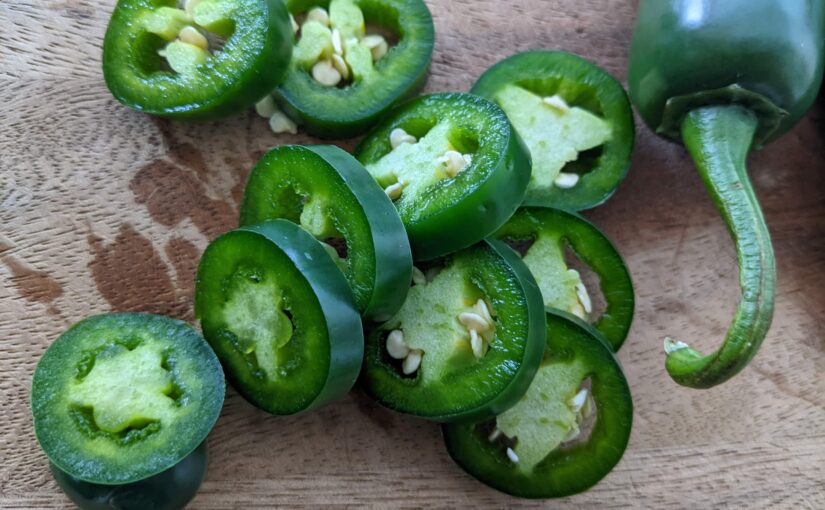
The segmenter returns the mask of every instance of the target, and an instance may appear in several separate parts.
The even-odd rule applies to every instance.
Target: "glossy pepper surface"
[[[678,384],[705,389],[725,381],[743,369],[756,353],[769,328],[773,312],[775,285],[775,261],[768,231],[744,164],[749,151],[786,133],[810,107],[822,82],[825,3],[814,0],[735,0],[729,1],[641,0],[631,47],[629,78],[631,99],[649,127],[665,137],[684,143],[735,242],[740,270],[741,301],[721,349],[705,357],[685,343],[666,338],[667,370]]]
[[[103,43],[103,73],[107,86],[118,101],[131,108],[150,114],[181,119],[212,119],[236,113],[250,106],[277,86],[285,75],[290,60],[293,39],[287,9],[281,0],[207,0],[186,2],[186,9],[177,9],[177,2],[170,0],[120,0],[114,10]]]

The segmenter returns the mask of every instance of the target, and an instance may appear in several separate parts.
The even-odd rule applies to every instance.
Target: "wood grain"
[[[47,462],[34,440],[28,402],[31,373],[42,351],[64,328],[86,315],[111,310],[144,310],[192,320],[193,271],[208,240],[235,224],[242,181],[253,162],[271,145],[311,141],[305,136],[274,136],[253,113],[211,124],[176,124],[137,114],[118,105],[106,91],[100,73],[100,43],[112,6],[84,0],[19,0],[0,4],[0,297],[0,388],[4,413],[0,427],[0,508],[61,508],[70,505],[47,473]],[[729,239],[682,148],[656,139],[641,125],[631,173],[610,203],[589,214],[619,245],[635,277],[638,306],[634,327],[620,355],[635,398],[635,427],[624,460],[602,483],[589,492],[551,504],[556,507],[725,508],[825,508],[825,106],[821,101],[793,132],[750,158],[751,174],[771,228],[780,269],[775,323],[759,355],[739,377],[716,389],[703,392],[676,387],[664,373],[661,337],[670,333],[708,350],[721,341],[737,298],[735,256]],[[207,480],[192,508],[252,508],[305,505],[496,507],[524,504],[485,488],[461,472],[446,456],[436,425],[386,412],[357,393],[307,416],[276,420],[256,410],[230,391],[225,409],[210,439],[211,463]],[[428,91],[466,90],[485,68],[510,53],[531,48],[562,48],[592,59],[624,80],[634,6],[619,0],[474,0],[429,0],[437,28],[437,46]]]

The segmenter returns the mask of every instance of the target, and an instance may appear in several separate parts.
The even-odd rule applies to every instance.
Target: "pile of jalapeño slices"
[[[177,117],[211,118],[254,105],[282,130],[302,129],[319,136],[340,138],[369,130],[353,154],[331,145],[281,145],[267,152],[248,175],[238,227],[210,242],[197,270],[194,304],[203,335],[179,321],[147,314],[117,313],[94,316],[78,323],[52,344],[37,366],[31,390],[35,430],[61,488],[84,509],[106,502],[134,507],[180,508],[192,498],[206,472],[205,438],[217,419],[224,397],[224,377],[252,405],[278,416],[305,412],[340,398],[356,385],[381,405],[398,412],[441,423],[448,453],[468,474],[504,493],[527,498],[557,498],[586,490],[607,475],[621,459],[629,438],[633,412],[631,395],[616,354],[629,333],[635,298],[628,268],[609,239],[577,212],[608,200],[628,170],[634,135],[630,105],[620,84],[596,65],[566,52],[534,51],[513,55],[487,70],[468,93],[437,93],[401,101],[423,86],[433,47],[432,18],[421,0],[286,1],[190,0],[182,9],[143,0],[120,0],[104,44],[104,75],[113,94],[127,105],[149,113]]]

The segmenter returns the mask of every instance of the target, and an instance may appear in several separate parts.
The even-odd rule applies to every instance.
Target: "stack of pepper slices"
[[[152,0],[121,0],[114,12],[104,43],[103,71],[110,90],[124,105],[152,114],[182,119],[212,119],[255,107],[278,133],[299,127],[319,137],[365,136],[353,155],[332,145],[289,145],[272,148],[255,166],[247,181],[238,228],[220,236],[205,249],[197,274],[195,308],[205,339],[180,321],[143,314],[107,314],[86,319],[61,336],[45,354],[34,375],[32,396],[36,433],[64,490],[82,507],[115,500],[164,508],[179,508],[193,496],[205,472],[205,437],[214,424],[223,401],[223,375],[252,404],[276,416],[305,412],[343,397],[356,384],[380,404],[398,412],[440,422],[449,454],[469,474],[502,492],[528,498],[560,497],[583,491],[603,478],[619,462],[629,438],[633,412],[629,388],[615,355],[628,334],[635,304],[629,271],[611,241],[575,211],[596,207],[610,197],[628,170],[634,137],[631,109],[623,87],[598,66],[573,55],[551,50],[516,54],[487,69],[468,93],[438,93],[405,100],[423,87],[435,43],[432,18],[423,0],[257,0],[189,0],[182,8]],[[174,481],[172,492],[150,489]]]

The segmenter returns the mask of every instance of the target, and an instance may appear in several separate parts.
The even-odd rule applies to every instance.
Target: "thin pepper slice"
[[[461,93],[438,93],[417,98],[397,108],[367,135],[354,154],[380,185],[389,192],[395,187],[397,192],[394,201],[408,234],[415,260],[433,259],[472,245],[489,235],[506,222],[522,201],[530,173],[530,159],[525,146],[501,109],[494,103],[476,95]],[[408,136],[400,143],[393,143],[399,133]]]
[[[337,146],[304,146],[294,145],[276,147],[268,152],[257,164],[248,178],[240,213],[240,226],[256,224],[271,219],[283,218],[297,223],[321,241],[343,245],[342,256],[328,248],[352,288],[358,308],[366,319],[384,321],[397,312],[404,300],[411,279],[412,263],[410,247],[404,227],[391,201],[358,161]]]
[[[280,0],[203,0],[196,3],[190,0],[188,10],[178,9],[174,0],[119,0],[113,12],[103,43],[103,73],[107,86],[118,101],[131,108],[150,114],[181,119],[212,119],[236,113],[247,108],[273,89],[284,77],[291,55],[293,37],[287,10]]]
[[[489,98],[501,106],[530,150],[533,163],[533,171],[524,201],[525,205],[551,206],[567,210],[580,210],[594,207],[604,202],[610,197],[627,174],[634,142],[635,131],[630,103],[621,84],[602,68],[578,56],[560,51],[537,50],[518,53],[497,63],[484,72],[472,87],[471,92]]]
[[[119,485],[98,484],[82,480],[66,473],[50,462],[50,469],[61,490],[82,510],[109,510],[115,508],[121,510],[140,510],[148,508],[155,510],[178,510],[185,507],[194,497],[206,475],[207,461],[207,446],[205,441],[191,453],[171,468],[150,477],[135,482]]]
[[[195,311],[207,341],[211,344],[226,370],[228,381],[252,404],[274,415],[288,415],[310,410],[335,400],[348,392],[357,378],[363,355],[363,339],[362,326],[351,291],[343,275],[320,242],[296,224],[282,218],[226,232],[210,244],[202,256],[197,273],[195,300]]]
[[[607,475],[621,459],[628,443],[633,419],[633,405],[629,387],[619,364],[608,345],[597,331],[579,319],[567,313],[547,309],[546,349],[540,368],[525,396],[514,406],[490,421],[473,424],[447,424],[441,427],[448,452],[456,463],[469,474],[491,487],[508,494],[526,498],[551,498],[564,497],[587,490]]]
[[[139,313],[112,313],[92,316],[77,323],[59,337],[47,350],[39,361],[32,380],[31,400],[36,438],[53,465],[66,475],[94,484],[117,486],[140,481],[167,470],[179,463],[200,445],[214,425],[222,407],[225,390],[224,378],[218,359],[201,336],[190,325],[166,317]]]
[[[507,243],[525,247],[523,260],[535,277],[542,293],[545,306],[565,311],[589,320],[595,320],[594,326],[604,337],[616,352],[621,347],[630,329],[634,311],[634,292],[631,277],[627,267],[619,252],[611,242],[596,226],[577,214],[556,209],[543,207],[523,207],[493,235]],[[568,267],[564,252],[568,248],[597,275],[606,307],[600,315],[596,316],[587,290],[579,272]]]
[[[368,333],[361,382],[366,392],[384,406],[396,411],[439,422],[471,422],[491,417],[510,407],[524,394],[534,375],[543,351],[544,315],[540,292],[528,270],[515,252],[499,240],[487,240],[436,262],[427,269],[428,278],[412,287],[402,308],[395,317]],[[400,333],[403,340],[401,356],[392,349],[392,336]],[[405,363],[411,355],[421,363],[410,367]],[[472,333],[467,318],[481,324]]]
[[[768,331],[773,314],[775,286],[775,261],[769,233],[748,176],[745,161],[749,151],[782,135],[792,127],[812,104],[822,81],[825,33],[825,3],[818,1],[781,2],[773,0],[741,0],[721,2],[687,2],[676,0],[642,0],[633,36],[629,66],[630,96],[646,124],[660,135],[684,143],[735,242],[740,270],[741,300],[722,347],[706,357],[683,342],[666,338],[667,370],[677,383],[694,388],[708,388],[728,380],[744,368],[756,353]]]
[[[366,131],[400,101],[415,94],[425,85],[434,46],[434,28],[431,13],[423,0],[334,0],[330,2],[302,0],[288,0],[287,7],[294,17],[303,17],[313,6],[329,7],[330,21],[341,34],[342,50],[338,55],[341,63],[349,67],[348,81],[340,86],[325,86],[313,78],[312,65],[320,59],[331,59],[335,51],[330,36],[330,31],[318,22],[303,22],[295,49],[296,56],[283,83],[274,92],[274,97],[284,111],[309,133],[322,138],[342,138],[356,136]],[[371,30],[376,28],[393,33],[397,40],[382,57],[374,62],[370,50],[364,43],[365,24]]]

